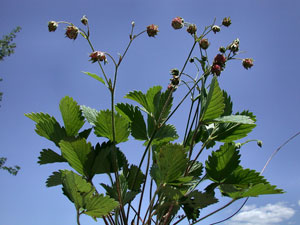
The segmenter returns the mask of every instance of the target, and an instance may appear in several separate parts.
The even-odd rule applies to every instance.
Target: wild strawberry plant
[[[122,225],[157,224],[162,225],[183,223],[195,224],[218,212],[239,199],[268,194],[276,194],[284,192],[268,183],[266,179],[254,170],[243,168],[240,164],[240,150],[248,141],[241,143],[234,143],[250,134],[255,126],[255,116],[247,110],[233,113],[233,104],[228,93],[220,88],[218,78],[231,60],[241,60],[244,68],[249,69],[254,65],[251,58],[241,59],[236,57],[240,52],[238,38],[224,47],[220,47],[217,55],[211,59],[208,55],[209,42],[208,37],[220,32],[221,28],[230,26],[231,22],[230,18],[225,18],[220,25],[213,23],[198,33],[196,25],[186,22],[180,17],[173,18],[171,25],[176,31],[185,27],[192,38],[193,44],[181,70],[171,69],[172,77],[166,91],[160,86],[150,87],[146,93],[134,90],[124,97],[137,103],[115,103],[115,93],[119,68],[134,40],[144,34],[154,38],[159,32],[157,25],[151,24],[145,30],[137,33],[133,30],[136,24],[132,23],[129,42],[123,53],[116,59],[109,53],[96,50],[90,39],[90,32],[88,20],[85,16],[81,19],[84,29],[78,27],[71,23],[63,21],[57,22],[51,20],[48,24],[49,31],[55,31],[60,23],[66,25],[66,37],[75,40],[79,34],[88,41],[91,50],[90,61],[98,66],[101,75],[85,72],[89,76],[104,84],[111,95],[111,107],[99,111],[84,105],[79,105],[73,98],[66,96],[60,102],[59,107],[64,124],[62,125],[53,117],[45,113],[30,113],[25,115],[36,123],[36,133],[57,145],[57,150],[43,149],[40,154],[38,163],[42,164],[67,162],[73,170],[60,170],[53,172],[46,182],[46,187],[62,186],[63,193],[75,206],[78,224],[80,224],[80,215],[85,214],[95,219],[101,218],[106,225]],[[135,139],[144,142],[143,154],[138,165],[130,164],[126,157],[126,150],[118,148],[120,143],[127,142],[130,135]],[[176,142],[179,137],[175,126],[168,123],[169,120],[190,96],[190,106],[186,113],[187,121],[182,142]],[[217,191],[230,201],[208,214],[200,217],[200,211],[213,204],[217,204],[219,199],[214,195]],[[93,181],[96,176],[107,176],[111,183],[100,184],[107,193],[100,193]],[[92,145],[87,139],[92,132],[98,137],[103,137],[108,140]],[[176,88],[183,88],[187,86],[185,97],[175,95]],[[199,157],[205,149],[211,153],[205,161],[200,162]],[[114,66],[114,74],[106,74],[106,62]],[[194,75],[184,72],[190,64],[196,68]],[[90,124],[90,128],[81,130],[86,121]],[[173,98],[178,98],[179,103],[173,106]],[[145,201],[145,191],[150,197],[149,201]],[[256,141],[261,148],[261,141]],[[199,48],[196,54],[195,48]]]

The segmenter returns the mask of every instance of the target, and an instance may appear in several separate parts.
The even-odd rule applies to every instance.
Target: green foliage
[[[127,141],[130,133],[128,120],[121,116],[120,114],[116,113],[114,115],[114,125],[115,137],[114,135],[112,121],[112,114],[110,110],[104,110],[106,111],[101,110],[98,114],[96,118],[95,127],[95,134],[99,137],[105,137],[109,139],[110,141],[118,143]]]
[[[4,166],[6,161],[7,161],[7,158],[3,157],[0,157],[0,169],[8,171],[9,173],[13,175],[17,175],[18,171],[19,173],[20,167],[18,166],[10,167]]]
[[[18,26],[9,33],[11,34],[5,35],[3,36],[1,40],[0,38],[0,61],[4,60],[4,58],[9,56],[14,53],[15,47],[16,49],[16,44],[11,42],[14,40],[12,39],[16,38],[16,33],[20,32],[21,31],[21,27]]]
[[[77,225],[81,214],[89,215],[94,219],[102,217],[105,224],[153,224],[168,225],[172,223],[177,224],[186,217],[189,224],[195,224],[207,216],[200,217],[201,210],[218,202],[216,191],[220,191],[222,196],[231,198],[232,202],[241,198],[283,193],[283,191],[270,184],[261,174],[253,170],[242,168],[240,164],[240,149],[244,146],[233,142],[245,137],[255,128],[256,118],[250,111],[233,114],[233,104],[228,93],[220,88],[218,79],[228,61],[236,59],[237,51],[231,47],[222,49],[222,53],[214,57],[212,65],[209,63],[207,51],[203,54],[204,47],[200,45],[200,57],[192,56],[194,48],[200,40],[211,32],[215,32],[212,27],[215,23],[205,27],[202,35],[192,34],[194,43],[181,71],[172,68],[170,83],[164,92],[161,86],[153,86],[145,92],[135,90],[128,93],[124,98],[132,100],[140,106],[124,103],[115,104],[116,83],[119,67],[134,39],[146,32],[141,32],[135,35],[133,22],[129,45],[117,61],[112,55],[106,52],[95,51],[91,41],[87,17],[81,20],[87,31],[68,24],[66,36],[72,39],[76,39],[68,31],[80,33],[83,38],[87,39],[93,52],[90,56],[92,62],[96,62],[100,66],[101,76],[88,72],[82,72],[104,85],[110,93],[111,108],[97,110],[84,105],[79,106],[75,100],[67,96],[62,99],[59,106],[64,126],[60,125],[54,117],[44,113],[31,113],[25,115],[36,123],[36,133],[52,141],[60,150],[62,154],[50,149],[43,149],[40,154],[38,163],[41,165],[53,163],[67,162],[75,172],[64,170],[55,171],[47,179],[46,186],[50,187],[62,185],[63,192],[75,206],[77,214]],[[189,95],[191,98],[190,107],[183,106],[188,110],[184,137],[182,143],[175,143],[182,130],[177,133],[178,126],[167,123]],[[132,139],[143,141],[144,146],[130,146],[131,153],[136,157],[141,157],[137,165],[129,163],[120,148],[127,145],[122,143]],[[100,184],[107,196],[98,193],[94,178],[108,176],[108,182]],[[185,71],[189,61],[193,62],[197,70],[194,78]],[[92,145],[88,140],[92,130],[96,137],[109,139]],[[146,30],[149,36],[153,37],[158,33],[156,25],[149,25]],[[107,74],[105,65],[110,59],[115,69],[113,75]],[[181,83],[188,87],[187,94],[178,96],[175,92],[177,88],[182,88]],[[214,148],[205,161],[202,156],[203,150]],[[56,21],[51,21],[48,27],[50,31],[55,31],[57,27]],[[86,119],[90,126],[81,131]],[[177,118],[173,123],[181,122],[184,118]],[[177,105],[172,109],[174,96]],[[206,216],[212,215],[219,210],[217,209]],[[149,190],[149,196],[145,195],[145,190]],[[201,68],[204,73],[198,77]],[[189,26],[188,33],[192,32]]]

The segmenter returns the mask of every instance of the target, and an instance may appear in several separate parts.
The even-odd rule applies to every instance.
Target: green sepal
[[[115,113],[114,115],[115,141],[114,138],[112,127],[112,114],[110,110],[106,110],[104,111],[100,111],[96,117],[95,128],[94,127],[95,132],[94,133],[99,137],[105,137],[109,139],[109,140],[113,142],[114,141],[117,143],[126,142],[130,133],[128,120],[120,115],[119,113]]]
[[[40,152],[40,156],[37,158],[39,159],[38,163],[41,165],[50,163],[63,162],[67,162],[67,160],[62,156],[50,149],[44,149]]]
[[[84,118],[80,109],[80,107],[77,103],[77,102],[73,100],[74,99],[68,96],[66,96],[60,101],[60,105],[59,105],[61,113],[64,123],[66,132],[68,136],[76,136],[81,128],[84,124],[85,123]]]

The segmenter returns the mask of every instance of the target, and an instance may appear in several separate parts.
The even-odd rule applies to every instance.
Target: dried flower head
[[[195,34],[197,30],[197,28],[195,24],[190,24],[187,29],[187,32],[191,34]]]
[[[153,24],[152,24],[148,26],[147,27],[147,33],[149,37],[155,37],[159,31],[158,28],[158,26]]]
[[[67,35],[65,36],[71,39],[74,39],[74,41],[77,37],[79,30],[76,26],[68,26],[66,29],[65,35]]]
[[[57,29],[58,25],[59,24],[55,21],[49,21],[48,24],[48,28],[49,32],[53,32]]]
[[[199,43],[200,43],[200,47],[205,50],[209,47],[210,43],[209,43],[208,39],[201,39]]]
[[[221,28],[219,26],[215,25],[213,26],[212,27],[212,31],[215,33],[220,32]]]
[[[245,58],[247,59],[243,59],[242,64],[246,70],[247,69],[248,69],[252,67],[253,65],[253,59],[249,58]]]
[[[98,61],[102,61],[106,62],[107,60],[105,53],[100,51],[95,51],[90,54],[90,55],[92,63],[94,63]]]
[[[184,25],[184,19],[181,17],[176,17],[172,20],[171,24],[174,29],[181,29]]]
[[[225,18],[227,17],[225,17],[222,22],[222,26],[223,25],[227,27],[229,27],[231,25],[231,21],[230,17]]]
[[[81,18],[81,22],[83,25],[87,25],[88,24],[88,20],[86,16],[85,15]]]
[[[239,43],[240,43],[238,38],[232,42],[228,47],[228,49],[234,53],[238,52],[239,50]]]

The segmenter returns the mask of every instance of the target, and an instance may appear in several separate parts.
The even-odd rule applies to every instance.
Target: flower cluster
[[[226,57],[222,54],[219,54],[215,56],[212,67],[211,68],[211,72],[216,75],[219,76],[222,70],[224,69],[226,61]]]
[[[170,73],[172,76],[173,77],[169,80],[171,81],[169,85],[168,84],[168,88],[169,90],[173,89],[176,89],[179,84],[180,80],[180,76],[179,78],[180,73],[178,69],[175,68],[171,70]]]

